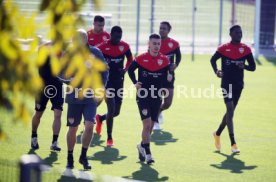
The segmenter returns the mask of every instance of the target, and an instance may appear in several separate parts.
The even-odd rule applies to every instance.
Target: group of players
[[[164,21],[160,23],[159,34],[152,34],[149,36],[148,51],[136,57],[134,60],[129,45],[125,42],[121,40],[123,32],[121,26],[113,26],[109,35],[104,29],[105,21],[102,16],[97,15],[94,19],[93,28],[87,32],[83,30],[78,30],[78,36],[72,39],[73,45],[79,38],[85,47],[94,55],[108,65],[108,71],[101,73],[102,79],[106,89],[106,94],[105,101],[107,105],[107,113],[102,115],[96,114],[97,106],[101,103],[91,99],[86,98],[82,99],[74,98],[75,93],[66,94],[66,101],[68,105],[67,120],[67,125],[69,128],[67,132],[67,143],[68,151],[66,167],[70,169],[74,168],[74,161],[73,152],[76,141],[77,130],[83,115],[84,119],[84,128],[81,139],[82,147],[79,162],[86,171],[92,168],[88,162],[86,153],[92,139],[94,123],[96,126],[96,133],[100,135],[102,128],[102,123],[106,119],[107,131],[107,141],[106,145],[110,147],[114,145],[114,140],[112,136],[113,124],[114,117],[119,116],[123,99],[117,94],[110,96],[109,90],[112,90],[116,94],[118,90],[123,88],[125,72],[128,72],[130,78],[137,90],[137,95],[136,99],[143,126],[142,131],[142,140],[137,146],[140,161],[150,164],[154,162],[150,148],[150,139],[153,128],[160,129],[159,123],[161,120],[161,112],[167,109],[171,106],[174,92],[175,70],[178,66],[181,60],[181,55],[179,43],[168,36],[172,28],[169,22]],[[236,25],[230,29],[231,42],[220,47],[211,60],[212,65],[216,74],[222,78],[222,88],[226,88],[228,84],[233,84],[233,93],[226,95],[225,100],[227,111],[217,132],[214,133],[216,147],[220,150],[220,134],[227,124],[231,141],[232,152],[239,152],[234,139],[233,126],[233,114],[243,87],[243,68],[254,72],[255,64],[250,49],[245,45],[240,43],[242,34],[240,26]],[[53,131],[53,137],[51,150],[57,151],[61,150],[57,142],[61,125],[61,115],[63,106],[62,87],[63,82],[60,78],[52,76],[50,66],[50,56],[45,64],[39,70],[40,75],[44,81],[46,87],[51,84],[57,88],[57,92],[56,96],[50,99],[54,113],[54,119],[52,127]],[[36,100],[35,113],[32,120],[32,128],[31,145],[32,149],[39,149],[37,131],[40,121],[49,99],[43,92]],[[217,70],[216,61],[222,57],[222,70]],[[152,92],[151,87],[155,87],[154,94],[156,97],[143,92]],[[163,96],[159,94],[163,88],[168,94],[163,93]],[[50,42],[42,46],[51,46]],[[136,69],[138,70],[138,78],[135,74]],[[125,56],[127,61],[124,66],[124,60]],[[247,59],[249,65],[244,64]],[[142,98],[138,95],[144,95]]]

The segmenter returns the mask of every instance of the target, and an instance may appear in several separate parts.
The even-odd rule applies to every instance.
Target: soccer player
[[[35,100],[35,112],[32,118],[32,127],[31,144],[31,148],[35,150],[39,148],[37,131],[40,123],[41,118],[46,108],[46,106],[49,100],[51,101],[52,105],[51,110],[53,110],[54,114],[54,118],[52,126],[53,134],[52,143],[50,147],[51,150],[56,151],[60,151],[61,149],[58,145],[58,139],[61,126],[61,118],[63,107],[64,100],[62,96],[62,84],[57,77],[53,76],[51,69],[50,60],[50,56],[49,56],[46,61],[44,65],[39,68],[39,74],[40,76],[44,82],[44,88],[40,95]],[[48,47],[52,46],[52,42],[48,42],[40,46],[44,46]]]
[[[226,112],[223,118],[221,123],[216,132],[213,133],[215,140],[215,145],[218,151],[221,147],[220,136],[225,126],[227,126],[231,143],[231,149],[233,153],[239,153],[240,151],[237,146],[234,135],[234,131],[233,120],[234,113],[243,89],[244,83],[243,79],[244,77],[244,70],[251,71],[255,71],[256,67],[253,56],[249,47],[242,43],[241,44],[242,34],[242,30],[239,25],[235,25],[230,28],[230,32],[231,42],[225,44],[220,46],[216,52],[212,57],[210,61],[214,71],[217,77],[221,78],[221,85],[223,92],[224,100],[226,107]],[[221,70],[217,68],[216,61],[221,58]]]
[[[106,93],[107,113],[103,115],[96,115],[96,131],[99,135],[101,133],[102,123],[105,119],[107,126],[107,146],[113,146],[114,142],[112,137],[113,123],[113,118],[119,115],[121,107],[122,101],[122,96],[118,94],[118,90],[123,90],[124,77],[125,73],[128,69],[129,66],[133,60],[132,54],[129,45],[125,42],[121,40],[122,36],[122,29],[118,26],[114,26],[111,30],[111,39],[99,45],[98,48],[102,51],[105,58],[108,63],[109,69],[109,76],[108,81],[106,87],[107,92]],[[125,56],[127,58],[127,62],[124,68],[124,60]]]
[[[104,17],[97,15],[94,18],[93,27],[94,25],[93,29],[92,29],[87,32],[88,36],[88,44],[91,46],[96,46],[105,41],[109,39],[110,39],[110,35],[105,31],[104,30],[105,21]]]
[[[70,169],[74,169],[74,163],[73,152],[76,141],[76,134],[83,115],[84,119],[84,130],[82,134],[81,141],[82,145],[81,154],[79,158],[79,163],[83,165],[84,170],[89,170],[92,168],[87,159],[87,151],[93,136],[93,129],[94,125],[97,106],[95,101],[90,97],[85,96],[85,94],[83,98],[76,98],[80,94],[74,93],[77,91],[75,90],[72,92],[66,94],[66,103],[68,103],[67,121],[67,125],[69,128],[67,132],[67,143],[68,151],[67,160],[67,164],[66,168]],[[87,43],[88,38],[85,30],[80,29],[77,36],[73,38],[73,43],[79,40],[80,38],[85,47]],[[104,62],[104,58],[100,50],[94,47],[88,47],[91,53]],[[103,83],[105,83],[107,79],[108,72],[103,72],[102,77]]]
[[[163,87],[168,89],[168,93],[169,93],[168,97],[164,98],[163,104],[162,104],[160,108],[160,112],[158,121],[154,125],[154,129],[156,130],[160,130],[160,124],[163,123],[162,111],[166,110],[167,109],[171,106],[173,98],[174,92],[174,87],[175,75],[174,71],[178,66],[181,60],[181,55],[179,43],[175,40],[169,37],[168,36],[172,28],[169,22],[165,21],[164,21],[160,23],[159,33],[161,37],[161,44],[160,53],[161,53],[167,56],[170,60],[170,72],[171,70],[173,76],[173,80],[169,83],[166,79]]]
[[[169,72],[170,62],[168,58],[164,55],[159,52],[161,44],[161,40],[160,36],[156,34],[149,35],[149,48],[148,52],[136,57],[135,61],[130,65],[128,72],[130,78],[137,90],[137,96],[136,98],[141,118],[143,124],[142,135],[142,139],[141,143],[137,145],[138,152],[140,161],[143,162],[146,160],[148,165],[154,162],[150,149],[150,141],[152,129],[154,124],[157,120],[159,111],[162,101],[162,93],[163,84],[165,79],[169,81],[172,81],[172,76]],[[138,69],[138,79],[137,81],[134,70]]]

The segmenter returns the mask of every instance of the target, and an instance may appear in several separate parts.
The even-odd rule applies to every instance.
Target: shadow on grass
[[[169,132],[161,130],[153,130],[153,132],[151,136],[151,142],[153,142],[157,145],[166,145],[168,143],[176,142],[178,139],[173,138],[173,135]]]
[[[28,153],[29,154],[33,154],[37,155],[35,151],[37,151],[31,148]]]
[[[92,141],[90,144],[90,147],[101,146],[102,146],[102,145],[105,141],[100,139],[101,137],[101,135],[94,133]],[[81,144],[81,139],[82,131],[78,136],[77,134],[77,139],[76,143]]]
[[[59,182],[91,182],[94,180],[91,180],[91,175],[87,174],[87,173],[79,171],[79,177],[76,177],[76,176],[73,172],[72,170],[66,169],[63,173],[61,177],[56,181]]]
[[[52,166],[54,162],[55,162],[59,159],[58,158],[57,152],[51,151],[49,155],[49,156],[42,160],[44,161],[44,164],[50,165],[48,166]]]
[[[104,151],[100,151],[95,153],[93,156],[89,157],[86,157],[90,160],[99,161],[103,164],[113,164],[113,162],[118,161],[124,160],[127,156],[120,156],[119,154],[119,150],[115,148],[109,147],[103,147],[104,149]]]
[[[222,161],[221,164],[211,164],[210,166],[217,168],[217,169],[230,170],[231,173],[243,173],[244,170],[252,170],[256,168],[258,166],[247,166],[244,164],[246,163],[241,160],[234,158],[236,157],[234,156],[238,154],[234,154],[229,155],[221,153],[217,151],[214,153],[217,153],[227,158],[225,159],[227,160]]]
[[[124,176],[123,178],[131,179],[135,180],[146,181],[166,181],[170,178],[167,176],[159,177],[159,173],[149,165],[143,163],[139,163],[141,164],[141,168],[139,170],[132,173],[132,176]]]

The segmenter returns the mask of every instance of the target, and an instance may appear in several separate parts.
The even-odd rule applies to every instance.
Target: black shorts
[[[83,116],[85,121],[87,121],[91,122],[95,124],[95,118],[97,106],[96,103],[92,103],[88,104],[68,104],[67,121],[67,126],[75,127],[79,125],[82,119],[82,115]]]
[[[49,98],[52,104],[51,110],[57,109],[62,111],[63,110],[63,106],[64,100],[62,91],[63,91],[61,82],[55,81],[57,82],[47,83],[46,83],[42,91],[39,95],[35,100],[35,110],[38,111],[44,111],[49,100]]]
[[[237,105],[243,89],[242,87],[238,87],[233,85],[228,84],[230,85],[225,85],[221,87],[222,89],[224,101],[225,103],[233,101],[235,106]]]
[[[164,80],[163,85],[164,88],[172,88],[173,90],[174,86],[175,78],[175,74],[174,71],[172,75],[173,77],[173,78],[171,82],[170,82],[166,79]]]
[[[148,98],[140,99],[138,98],[136,99],[140,115],[142,121],[143,120],[150,117],[152,121],[158,121],[158,116],[159,112],[162,102],[162,98],[152,99],[153,98]]]
[[[124,80],[122,79],[123,80],[115,81],[108,81],[106,87],[106,97],[111,98],[115,98],[115,102],[116,104],[120,103],[121,105],[123,98],[123,94]]]

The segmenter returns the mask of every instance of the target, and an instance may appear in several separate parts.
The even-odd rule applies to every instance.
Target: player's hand
[[[223,72],[221,70],[217,70],[216,75],[218,76],[216,77],[222,78],[223,76]]]
[[[172,74],[169,73],[169,70],[167,73],[167,81],[170,82],[171,82],[173,78]]]
[[[242,62],[238,63],[237,65],[240,69],[244,69],[245,67],[244,63]]]
[[[135,85],[135,86],[137,90],[141,88],[142,84],[141,82],[137,82]]]
[[[170,71],[174,71],[177,67],[178,66],[174,63],[173,62],[170,66]]]

